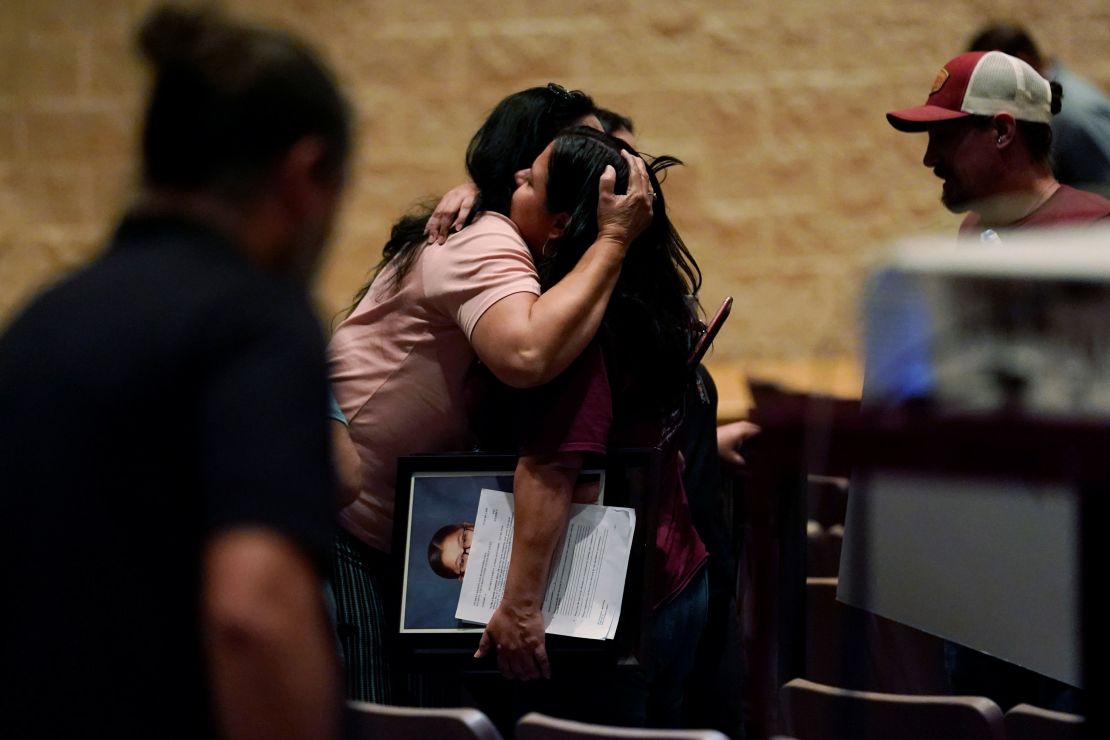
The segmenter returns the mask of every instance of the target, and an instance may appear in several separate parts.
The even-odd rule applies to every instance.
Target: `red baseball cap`
[[[973,115],[992,115],[1006,111],[1019,120],[1047,123],[1051,120],[1051,88],[1048,82],[1024,61],[998,51],[963,53],[945,64],[937,74],[925,104],[886,113],[887,119],[895,129],[907,132],[926,131],[931,124]]]

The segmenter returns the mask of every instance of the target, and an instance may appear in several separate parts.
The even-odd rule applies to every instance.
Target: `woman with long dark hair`
[[[660,447],[662,459],[653,578],[652,664],[638,706],[623,707],[619,721],[673,725],[679,722],[683,683],[688,676],[706,613],[705,548],[693,527],[681,481],[678,449],[671,435],[678,427],[684,390],[694,377],[688,361],[701,326],[687,302],[700,286],[700,271],[669,220],[656,174],[678,161],[662,156],[647,170],[656,201],[651,222],[633,242],[596,339],[565,373],[546,387],[518,393],[511,404],[520,458],[514,480],[514,546],[503,599],[480,642],[479,656],[496,647],[500,669],[508,677],[525,680],[550,675],[544,644],[543,601],[553,549],[565,530],[576,479],[587,453],[603,453],[611,446]],[[597,236],[592,207],[598,197],[597,174],[611,166],[617,173],[617,192],[627,177],[626,144],[591,129],[579,128],[560,134],[529,169],[519,174],[510,214],[539,262],[542,287],[553,285],[571,271]],[[603,714],[587,719],[614,719]]]
[[[340,637],[346,662],[350,697],[387,703],[392,700],[385,659],[383,589],[391,544],[396,460],[406,454],[470,449],[474,446],[467,412],[466,378],[476,358],[503,382],[519,388],[541,384],[560,374],[595,335],[629,244],[650,218],[651,203],[643,161],[626,154],[633,175],[625,195],[613,193],[613,174],[598,172],[591,214],[597,236],[577,265],[542,295],[535,265],[520,231],[509,218],[515,171],[526,168],[564,126],[582,122],[597,123],[589,97],[551,85],[523,91],[502,100],[473,138],[467,152],[467,168],[480,193],[472,222],[441,244],[425,239],[426,214],[403,218],[395,227],[374,280],[360,292],[353,309],[338,327],[329,346],[330,379],[361,461],[362,489],[356,501],[341,511],[334,572]]]

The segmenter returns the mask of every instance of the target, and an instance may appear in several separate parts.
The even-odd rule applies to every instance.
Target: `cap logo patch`
[[[947,81],[949,77],[949,73],[946,68],[942,67],[937,74],[929,94],[931,96],[939,92]]]

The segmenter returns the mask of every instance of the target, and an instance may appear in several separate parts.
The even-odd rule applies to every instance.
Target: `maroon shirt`
[[[596,339],[565,372],[544,387],[525,392],[516,408],[517,424],[522,433],[520,454],[548,454],[563,452],[605,453],[608,447],[653,447],[661,449],[660,502],[655,541],[657,570],[653,575],[652,603],[655,609],[681,592],[706,563],[708,554],[692,523],[686,495],[682,482],[679,452],[673,441],[663,442],[663,420],[657,416],[645,416],[622,408],[620,394],[615,399],[614,388],[624,387],[620,382],[610,382],[609,366],[601,345]]]
[[[1110,219],[1110,200],[1096,194],[1079,190],[1066,185],[1060,185],[1056,192],[1035,210],[1023,218],[1005,227],[1005,229],[1017,229],[1048,226],[1083,226]],[[982,228],[979,214],[972,212],[966,216],[960,227],[959,233],[961,237],[976,235]]]

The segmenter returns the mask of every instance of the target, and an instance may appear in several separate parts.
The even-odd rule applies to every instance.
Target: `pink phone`
[[[697,342],[688,362],[690,367],[694,367],[702,360],[730,313],[733,299],[730,295],[724,299],[715,314],[707,325],[705,330]]]

